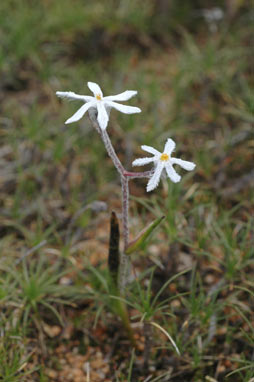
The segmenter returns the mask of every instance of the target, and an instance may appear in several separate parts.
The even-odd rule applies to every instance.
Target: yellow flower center
[[[102,101],[102,99],[101,95],[97,94],[96,97],[96,99],[100,101],[101,99]]]
[[[169,155],[164,153],[163,153],[160,158],[161,161],[165,161],[169,160]]]

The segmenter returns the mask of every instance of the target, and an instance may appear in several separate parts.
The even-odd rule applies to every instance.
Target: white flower
[[[126,101],[128,100],[137,94],[137,91],[132,91],[128,90],[124,92],[117,95],[104,97],[101,88],[97,84],[92,82],[88,82],[87,84],[90,90],[93,92],[94,96],[87,96],[75,94],[75,93],[70,91],[64,92],[57,91],[56,94],[58,97],[65,98],[72,100],[80,100],[86,103],[76,112],[76,113],[65,122],[67,124],[80,120],[88,110],[90,108],[97,108],[98,113],[97,118],[99,125],[102,130],[106,129],[109,119],[108,112],[111,108],[115,108],[123,113],[128,114],[138,113],[142,111],[138,107],[128,106],[117,103],[113,101]]]
[[[173,167],[174,164],[178,164],[183,168],[188,171],[190,171],[194,169],[196,165],[191,162],[182,160],[177,158],[171,157],[171,154],[175,148],[175,143],[172,139],[168,139],[165,145],[163,153],[160,152],[152,147],[145,145],[141,146],[142,150],[146,151],[154,155],[153,157],[148,157],[136,159],[132,164],[134,166],[140,166],[145,165],[149,163],[154,163],[155,167],[154,171],[147,185],[147,192],[151,191],[157,187],[159,183],[160,178],[164,169],[165,169],[167,176],[175,183],[179,182],[181,178],[176,172]]]

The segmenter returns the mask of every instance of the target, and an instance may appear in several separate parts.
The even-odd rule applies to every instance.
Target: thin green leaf
[[[129,245],[126,251],[126,255],[127,253],[128,255],[136,251],[142,247],[147,239],[152,233],[155,229],[162,221],[165,217],[166,216],[163,216],[156,219],[147,227],[142,230],[139,234]]]

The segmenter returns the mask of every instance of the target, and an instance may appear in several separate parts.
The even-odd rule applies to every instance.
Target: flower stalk
[[[122,193],[122,226],[124,245],[124,250],[121,254],[120,261],[120,268],[118,281],[118,285],[120,294],[124,294],[124,290],[127,283],[128,275],[128,271],[130,267],[130,262],[128,257],[125,252],[129,244],[129,185],[128,183],[130,178],[136,178],[149,177],[150,171],[142,173],[142,172],[137,173],[131,172],[126,171],[118,157],[113,147],[110,139],[106,131],[107,130],[101,130],[96,118],[95,113],[89,112],[89,116],[92,124],[95,129],[99,132],[108,154],[120,176],[121,181]]]
[[[127,248],[129,243],[129,184],[129,180],[127,176],[123,175],[121,178],[122,194],[122,212],[123,230],[124,250],[125,252]]]
[[[129,172],[124,168],[113,147],[109,136],[106,130],[102,130],[100,127],[96,117],[96,112],[93,110],[89,110],[89,117],[93,127],[94,127],[99,134],[105,146],[107,152],[120,176],[122,192],[122,229],[123,235],[124,249],[121,253],[120,262],[120,268],[118,280],[118,285],[121,296],[124,294],[124,290],[127,283],[128,276],[130,267],[130,262],[129,258],[125,253],[129,244],[129,179],[142,178],[146,178],[151,177],[152,171],[140,172]]]
[[[166,174],[175,184],[180,181],[181,177],[172,166],[176,164],[188,171],[192,170],[196,167],[194,163],[170,156],[175,148],[175,143],[172,139],[168,139],[162,153],[150,146],[143,145],[141,148],[154,156],[141,158],[134,160],[132,166],[141,166],[152,163],[154,165],[152,170],[143,172],[131,172],[126,170],[122,164],[116,153],[106,130],[109,121],[110,111],[113,108],[125,114],[131,114],[140,113],[142,110],[137,107],[120,104],[118,102],[126,101],[136,95],[138,91],[128,90],[116,95],[110,96],[104,96],[102,91],[99,85],[92,82],[87,82],[88,87],[93,94],[93,96],[80,95],[70,91],[65,92],[57,91],[56,93],[58,97],[73,100],[83,101],[84,103],[73,116],[66,120],[66,124],[76,122],[82,118],[86,112],[88,112],[92,125],[99,134],[105,146],[107,152],[120,176],[122,191],[122,215],[123,249],[120,260],[120,270],[118,274],[118,288],[123,295],[127,280],[130,264],[127,252],[129,245],[129,180],[137,178],[149,178],[147,186],[147,192],[152,191],[158,186],[161,176]]]

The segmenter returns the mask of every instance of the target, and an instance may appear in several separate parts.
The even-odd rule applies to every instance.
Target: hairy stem
[[[140,178],[147,178],[151,177],[154,171],[152,170],[144,172],[132,172],[126,171],[124,172],[124,176],[131,179]]]
[[[128,246],[129,240],[129,218],[128,214],[129,210],[129,188],[128,179],[126,176],[122,176],[121,178],[122,192],[122,216],[123,228],[124,248],[125,251]]]
[[[132,172],[126,171],[118,157],[113,147],[110,139],[108,135],[106,130],[101,130],[97,120],[96,110],[90,109],[89,114],[90,119],[93,126],[97,131],[101,137],[106,149],[109,156],[112,160],[115,167],[120,175],[122,188],[122,221],[123,231],[124,247],[124,251],[121,255],[120,263],[119,284],[120,293],[122,294],[126,285],[130,266],[129,257],[125,253],[129,243],[129,221],[128,217],[129,207],[129,179],[140,178],[149,178],[153,173],[153,171],[139,172]]]
[[[121,176],[122,177],[124,177],[124,174],[125,170],[116,153],[113,147],[110,139],[106,131],[107,130],[103,130],[101,134],[102,139],[104,143],[105,147],[117,170]]]
[[[128,276],[130,269],[130,263],[129,258],[125,253],[129,243],[129,215],[128,217],[129,209],[129,188],[128,179],[125,175],[121,176],[122,194],[122,216],[123,232],[124,246],[124,250],[121,256],[121,265],[120,270],[119,285],[120,293],[123,294],[126,284],[128,281]]]

